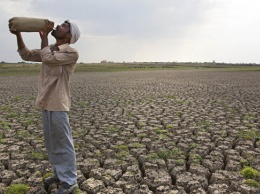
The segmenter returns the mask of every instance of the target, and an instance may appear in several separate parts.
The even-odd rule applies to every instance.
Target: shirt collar
[[[59,51],[64,51],[69,45],[70,44],[66,43],[64,44],[63,44],[59,46],[58,45]]]

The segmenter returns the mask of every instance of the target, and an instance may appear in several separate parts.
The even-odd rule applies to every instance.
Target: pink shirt
[[[75,68],[78,57],[78,53],[76,49],[72,48],[69,44],[63,44],[58,47],[58,51],[51,52],[51,48],[53,45],[46,47],[42,49],[38,49],[30,50],[26,47],[23,49],[18,51],[21,56],[23,60],[27,61],[42,62],[41,66],[39,79],[38,86],[38,95],[36,101],[36,107],[44,110],[55,111],[69,111],[71,104],[71,98],[69,86],[70,78]]]

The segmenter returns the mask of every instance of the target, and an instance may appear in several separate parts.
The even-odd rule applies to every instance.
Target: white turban
[[[79,38],[80,36],[80,32],[78,27],[75,23],[71,22],[69,22],[70,24],[70,31],[72,36],[70,42],[70,44],[74,44]]]

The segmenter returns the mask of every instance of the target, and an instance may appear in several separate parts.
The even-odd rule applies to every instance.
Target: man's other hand
[[[54,22],[50,21],[46,19],[46,21],[45,19],[46,24],[45,28],[42,30],[43,34],[46,33],[47,34],[53,30],[54,26]]]
[[[17,31],[9,30],[12,34],[16,35],[16,36],[21,34],[21,32]]]

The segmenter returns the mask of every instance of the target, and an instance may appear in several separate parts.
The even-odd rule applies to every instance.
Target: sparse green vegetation
[[[23,172],[22,171],[18,169],[16,172],[16,174],[20,179],[23,175]]]
[[[187,104],[190,102],[187,100],[178,98],[178,97],[173,95],[169,95],[164,98],[171,99],[175,100],[176,103],[181,105],[182,104]]]
[[[256,129],[247,129],[249,130],[244,130],[239,132],[239,136],[240,138],[249,139],[260,139],[260,132]]]
[[[226,103],[222,100],[216,100],[215,102],[219,104],[224,108],[227,113],[228,116],[229,114],[229,116],[236,111],[233,109]]]
[[[225,130],[220,130],[220,137],[224,138],[227,137],[227,131]]]
[[[183,116],[182,115],[182,113],[180,112],[176,112],[175,115],[179,117]]]
[[[203,120],[199,122],[198,123],[197,125],[206,129],[207,129],[213,124],[211,122],[204,120]]]
[[[85,135],[86,131],[85,129],[76,129],[78,130],[73,130],[72,133],[73,137],[78,137],[84,135]]]
[[[120,152],[116,153],[116,155],[117,159],[122,160],[128,156],[129,156],[129,151],[125,150],[121,150]]]
[[[74,112],[70,111],[67,113],[69,117],[72,115],[74,114],[72,113]]]
[[[16,136],[16,137],[21,138],[25,138],[33,136],[27,131],[25,130],[19,130],[21,131],[17,131]]]
[[[141,138],[145,138],[147,135],[144,133],[140,133],[142,134],[138,134],[137,137]]]
[[[29,96],[29,100],[34,101],[36,100],[36,97],[35,96],[31,96],[30,98]]]
[[[73,193],[74,194],[81,194],[80,189],[76,189]]]
[[[1,128],[6,130],[9,129],[10,129],[10,123],[9,123],[5,121],[0,121],[0,126]]]
[[[244,167],[241,171],[241,173],[246,179],[244,183],[244,184],[260,189],[260,183],[259,185],[260,177],[260,171],[257,170],[251,167],[245,166],[247,167]]]
[[[158,136],[159,140],[167,139],[169,137],[165,134],[159,134]]]
[[[42,175],[40,171],[36,171],[34,175],[37,177],[41,177]]]
[[[88,102],[84,101],[80,101],[79,103],[78,101],[78,105],[82,108],[84,108],[88,106]]]
[[[100,150],[96,150],[94,153],[95,156],[97,157],[101,157],[102,155],[101,151]]]
[[[25,128],[29,126],[29,125],[33,125],[35,122],[34,123],[34,118],[29,118],[31,117],[27,118],[23,121],[21,123],[23,124],[21,125],[25,127]]]
[[[29,186],[25,184],[11,184],[8,188],[6,194],[26,194],[29,189]]]
[[[172,99],[176,100],[177,98],[177,96],[171,95],[167,95],[169,96],[165,96],[167,97],[165,98]]]
[[[10,113],[6,115],[6,119],[13,118],[18,118],[19,116],[19,114],[14,112],[10,112]]]
[[[35,151],[33,151],[29,153],[27,157],[33,160],[48,160],[48,156],[47,153],[46,153],[42,151],[37,151],[39,152]]]
[[[189,148],[192,149],[193,149],[199,146],[199,144],[195,143],[191,143],[190,145],[189,143]]]
[[[155,159],[158,159],[159,157],[157,153],[151,153],[147,155],[148,162],[149,161],[151,161]]]
[[[133,143],[132,147],[135,148],[139,148],[143,147],[143,145],[139,143],[135,142],[136,143]]]
[[[145,122],[138,122],[138,124],[140,127],[144,127],[146,124]]]
[[[179,159],[175,160],[175,162],[177,165],[181,165],[185,164],[186,161],[183,159]]]
[[[14,96],[13,100],[16,102],[20,101],[21,97],[19,96]]]
[[[108,129],[110,132],[117,132],[119,129],[117,127],[113,126],[109,126]]]
[[[255,117],[253,113],[249,112],[250,113],[247,113],[244,115],[243,120],[248,120],[256,118]]]
[[[242,159],[241,158],[240,163],[242,167],[249,166],[250,164],[248,160],[246,159]]]
[[[126,145],[119,145],[116,147],[120,150],[128,150],[128,146]]]
[[[43,181],[47,178],[52,176],[52,172],[50,172],[46,173],[46,174],[42,176]]]
[[[95,73],[88,75],[81,72],[100,71],[104,71],[112,66],[96,66],[91,69],[82,63],[71,79],[72,93],[72,105],[70,115],[70,121],[75,148],[77,155],[77,164],[80,184],[86,179],[92,178],[103,181],[105,185],[101,192],[108,193],[115,189],[113,187],[131,179],[135,179],[136,187],[141,189],[140,184],[149,184],[148,189],[156,192],[163,189],[157,189],[157,180],[170,189],[180,187],[187,187],[186,191],[193,192],[192,188],[179,181],[179,177],[183,176],[188,184],[199,179],[195,175],[206,175],[207,186],[202,188],[207,192],[214,182],[209,180],[213,172],[223,169],[228,172],[241,171],[240,177],[227,175],[223,170],[224,181],[230,183],[236,181],[243,186],[249,185],[251,190],[259,188],[260,180],[257,163],[260,144],[258,109],[259,77],[260,71],[247,73],[213,72],[207,68],[207,73],[202,69],[176,72],[178,68],[156,71],[113,73]],[[44,146],[44,132],[41,120],[41,112],[35,109],[31,97],[37,93],[37,76],[13,76],[11,77],[0,77],[4,92],[1,93],[0,120],[0,142],[2,162],[0,166],[3,170],[3,182],[7,182],[4,178],[12,176],[12,183],[28,183],[33,191],[38,184],[31,184],[34,178],[43,178],[51,176],[51,173],[45,175],[38,173],[51,170]],[[6,193],[9,185],[1,184],[0,193]],[[229,187],[227,192],[235,192],[238,188]],[[231,107],[235,110],[234,114],[230,114]],[[252,168],[251,172],[245,172],[248,167]],[[188,172],[193,174],[189,177],[185,177]],[[127,68],[123,68],[119,71],[127,71]],[[118,71],[112,68],[108,71]],[[17,85],[10,87],[16,81]],[[156,188],[150,184],[156,183]],[[120,188],[114,192],[120,192]],[[82,193],[78,189],[76,193]],[[150,68],[146,66],[144,70]]]
[[[251,166],[252,163],[253,165],[254,160],[254,156],[253,155],[249,153],[245,153],[245,158],[247,159],[242,159],[242,161],[240,162],[244,162],[244,165],[241,163],[242,166]]]
[[[79,144],[75,143],[74,146],[75,150],[78,150],[79,148]]]
[[[257,180],[251,179],[247,179],[247,181],[246,179],[244,183],[248,185],[256,188],[260,188],[260,186],[259,182],[255,181]]]
[[[257,170],[251,167],[247,166],[245,167],[241,170],[241,174],[246,178],[249,179],[253,179],[257,181],[260,181],[260,172]]]
[[[217,65],[211,64],[205,65],[205,63],[180,63],[176,62],[172,63],[157,63],[151,62],[149,63],[97,63],[89,64],[91,63],[85,64],[83,63],[77,64],[75,71],[76,73],[91,72],[108,72],[129,71],[133,71],[156,70],[172,70],[174,67],[174,70],[196,70],[199,68],[202,72],[203,70],[220,71],[238,72],[253,71],[260,71],[260,66],[246,66],[227,64]],[[15,63],[11,64],[7,63],[5,64],[1,64],[0,69],[0,76],[25,75],[35,75],[39,73],[40,69],[40,64],[31,64],[27,63],[21,64]]]
[[[11,111],[11,108],[8,106],[0,106],[0,110],[7,111],[9,111],[7,112]]]
[[[167,133],[167,130],[161,129],[157,129],[159,128],[155,129],[155,131],[158,135],[159,134]]]
[[[167,124],[166,127],[166,129],[172,129],[173,127],[173,125],[171,124]]]
[[[180,151],[176,148],[177,149],[169,150],[162,150],[158,152],[157,153],[158,157],[165,160],[166,161],[168,159],[172,158],[176,158],[180,153]]]
[[[0,132],[0,143],[3,143],[5,138],[5,136],[4,132]]]
[[[188,104],[189,102],[189,101],[181,99],[177,99],[176,103],[181,105],[184,104]]]
[[[127,115],[127,117],[133,117],[134,115],[130,112],[128,112]]]
[[[189,161],[190,159],[192,164],[197,164],[198,165],[202,164],[203,159],[202,158],[200,155],[196,154],[193,154],[189,155]]]

